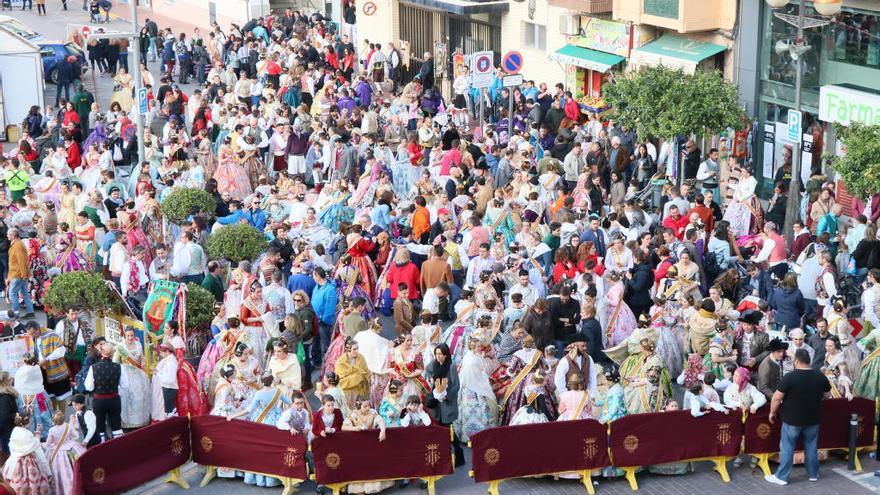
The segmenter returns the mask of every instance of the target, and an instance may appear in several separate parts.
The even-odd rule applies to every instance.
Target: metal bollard
[[[856,451],[856,447],[858,424],[858,418],[857,414],[852,414],[849,424],[849,447],[848,470],[853,471],[856,469],[855,465],[857,452]]]

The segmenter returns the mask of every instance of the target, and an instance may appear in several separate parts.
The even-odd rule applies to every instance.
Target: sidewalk
[[[149,9],[143,8],[137,8],[138,28],[138,32],[147,19],[153,20],[158,26],[160,30],[170,27],[175,34],[182,32],[186,33],[188,37],[192,34],[195,28],[198,27],[204,36],[207,32],[208,26],[188,23],[178,17],[170,17],[158,14]],[[111,11],[110,16],[111,20],[115,20],[131,22],[131,12],[129,4],[116,3]]]

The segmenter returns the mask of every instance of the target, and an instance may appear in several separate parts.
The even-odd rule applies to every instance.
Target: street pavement
[[[694,473],[678,476],[638,475],[639,493],[649,495],[692,494],[716,495],[729,494],[797,493],[801,495],[856,495],[880,492],[880,478],[873,476],[873,470],[880,469],[880,464],[866,455],[861,455],[864,473],[848,473],[845,462],[839,459],[823,462],[820,480],[814,483],[808,482],[805,472],[800,466],[793,471],[792,484],[787,487],[771,485],[763,480],[760,471],[742,467],[737,469],[728,463],[732,482],[724,484],[708,462],[696,462]],[[281,488],[267,489],[246,485],[239,479],[235,481],[216,479],[203,489],[198,486],[204,470],[193,464],[187,464],[182,471],[191,488],[185,492],[177,486],[157,480],[130,491],[130,494],[156,494],[167,495],[179,493],[225,495],[280,493]],[[88,13],[78,9],[61,11],[57,2],[50,2],[48,16],[40,17],[33,11],[14,11],[9,14],[44,35],[47,40],[64,40],[67,23],[88,23]],[[583,485],[579,481],[542,478],[503,481],[500,486],[501,494],[541,494],[556,495],[585,493]],[[487,484],[476,484],[467,474],[467,467],[458,470],[452,475],[437,482],[437,491],[441,494],[476,495],[486,493]],[[83,81],[104,110],[107,108],[113,86],[112,77],[88,74]],[[607,480],[599,477],[595,492],[600,495],[631,494],[628,483],[622,479]],[[130,24],[120,20],[112,20],[102,27],[119,31],[130,31]],[[414,485],[404,489],[392,488],[387,493],[413,494],[425,492]],[[54,103],[56,89],[54,85],[46,84],[46,104]],[[309,480],[301,486],[300,492],[314,492],[315,484]],[[158,64],[153,62],[150,67],[157,81],[159,77]],[[196,85],[190,84],[181,86],[186,93],[190,94]],[[384,324],[386,337],[392,337],[394,331]],[[6,303],[0,303],[0,309],[6,309]],[[468,461],[471,453],[466,449]]]
[[[880,478],[875,477],[872,470],[880,468],[879,464],[862,454],[864,473],[849,475],[846,470],[846,463],[841,460],[830,460],[822,464],[819,482],[808,482],[805,470],[797,466],[793,471],[790,485],[786,487],[772,485],[763,480],[760,470],[751,470],[746,466],[736,469],[728,462],[731,483],[724,483],[709,462],[697,462],[694,473],[679,476],[637,475],[640,495],[681,495],[685,494],[718,495],[748,494],[853,495],[880,493]],[[282,487],[267,489],[244,484],[241,479],[231,480],[214,479],[204,488],[198,486],[205,471],[197,465],[189,464],[182,468],[182,473],[190,486],[189,491],[159,480],[128,492],[128,494],[149,495],[185,494],[190,495],[239,495],[280,493]],[[552,495],[585,494],[584,486],[577,480],[557,480],[548,477],[537,479],[517,479],[500,482],[499,493],[506,495]],[[487,493],[488,484],[474,482],[468,475],[465,467],[436,483],[437,494],[480,495]],[[597,495],[624,495],[633,493],[624,478],[608,480],[599,477],[595,490]],[[427,492],[414,485],[404,488],[391,488],[383,493],[408,495]],[[300,486],[299,493],[314,493],[315,485],[310,480]]]
[[[48,16],[36,16],[36,10],[22,11],[18,9],[3,13],[19,20],[44,36],[46,41],[65,41],[68,23],[75,24],[90,24],[88,13],[76,7],[77,1],[68,2],[71,10],[66,11],[60,10],[60,2],[47,2]],[[104,112],[108,108],[113,88],[113,78],[109,75],[93,74],[90,67],[82,81],[86,87],[94,96]],[[95,25],[105,29],[120,32],[131,32],[132,28],[129,22],[111,17],[110,23]],[[45,84],[45,104],[54,104],[57,92],[56,86],[50,83]],[[158,62],[147,63],[156,82],[158,83],[160,75]],[[180,87],[187,94],[191,94],[196,87],[191,77],[191,82]],[[129,68],[134,69],[134,58],[132,53],[129,53]],[[127,5],[121,5],[120,8],[127,8]]]

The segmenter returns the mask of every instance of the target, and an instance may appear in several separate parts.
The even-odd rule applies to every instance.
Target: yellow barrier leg
[[[714,464],[714,470],[719,473],[723,481],[727,483],[731,481],[726,467],[726,462],[728,459],[724,457],[716,457],[711,459]]]
[[[488,493],[491,495],[499,495],[499,490],[498,488],[500,481],[490,481],[488,489]]]
[[[757,464],[761,469],[764,475],[768,476],[772,474],[769,464],[769,458],[770,454],[766,453],[761,454],[752,454],[757,460]]]
[[[628,467],[622,468],[625,472],[625,477],[629,483],[630,487],[633,491],[638,491],[638,485],[636,479],[636,473],[637,465],[632,467]]]
[[[435,488],[437,477],[432,476],[430,477],[423,478],[425,482],[426,480],[427,485],[427,489],[428,495],[435,495]]]
[[[584,485],[588,494],[590,495],[594,495],[595,491],[593,485],[591,475],[591,470],[585,470],[581,472],[582,482]]]
[[[858,452],[857,450],[854,456],[854,460],[855,472],[862,472],[862,467],[859,459]]]
[[[166,482],[174,483],[184,489],[189,489],[188,483],[180,476],[180,472],[179,468],[175,468],[170,471]]]
[[[282,483],[284,488],[282,495],[290,495],[298,491],[298,485],[300,484],[300,480],[291,478],[281,478]]]
[[[214,466],[206,466],[206,472],[202,480],[201,479],[200,487],[204,487],[211,481],[216,477],[217,472],[217,468]]]
[[[330,484],[332,485],[327,485],[327,487],[331,488],[333,495],[340,495],[341,489],[346,485],[344,484]]]

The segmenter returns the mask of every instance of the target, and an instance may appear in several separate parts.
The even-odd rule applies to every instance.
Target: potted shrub
[[[221,228],[212,233],[208,238],[206,247],[209,258],[214,259],[224,259],[234,264],[244,260],[254,260],[268,248],[268,242],[264,234],[249,224],[239,223]]]
[[[172,223],[176,225],[182,225],[186,223],[188,217],[196,210],[200,211],[205,220],[209,225],[215,219],[215,214],[216,204],[212,195],[202,189],[186,188],[181,188],[173,191],[164,199],[161,205],[163,215]]]
[[[92,313],[110,308],[117,299],[100,274],[83,271],[76,271],[61,274],[54,278],[44,297],[44,302],[47,313],[57,316],[63,315],[67,307],[78,307],[84,311]]]

